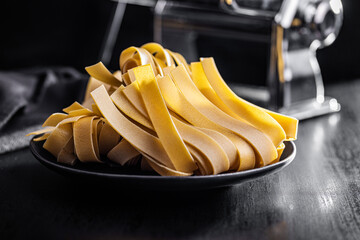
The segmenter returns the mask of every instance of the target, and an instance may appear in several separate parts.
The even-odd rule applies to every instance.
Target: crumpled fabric
[[[0,72],[0,154],[19,149],[28,146],[32,136],[26,137],[26,133],[40,129],[42,124],[48,116],[54,112],[59,112],[65,107],[76,101],[81,101],[83,97],[88,77],[72,68],[66,67],[59,67],[57,68],[41,68],[22,70],[15,72]]]

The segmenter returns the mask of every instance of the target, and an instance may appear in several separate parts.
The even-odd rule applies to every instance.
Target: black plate
[[[117,182],[122,185],[133,188],[142,188],[158,190],[196,190],[216,188],[234,185],[261,177],[280,170],[292,162],[296,154],[296,145],[292,142],[285,142],[286,147],[279,162],[274,164],[259,168],[235,173],[227,173],[215,175],[179,177],[165,176],[161,176],[153,174],[145,174],[137,170],[103,164],[91,163],[78,163],[73,166],[58,163],[55,158],[46,150],[42,146],[44,142],[35,142],[31,139],[30,144],[30,148],[34,156],[44,165],[50,169],[64,175],[69,175],[94,180],[98,180],[112,182]]]

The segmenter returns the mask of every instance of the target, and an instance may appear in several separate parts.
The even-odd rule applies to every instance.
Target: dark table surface
[[[121,237],[123,239],[360,239],[360,108],[360,79],[354,81],[332,85],[327,88],[327,94],[337,98],[342,104],[342,112],[300,122],[298,139],[296,142],[298,153],[292,164],[280,172],[249,182],[229,188],[197,192],[163,192],[148,190],[137,191],[125,189],[119,185],[80,181],[64,177],[47,169],[35,160],[28,149],[0,155],[0,239],[113,239]]]

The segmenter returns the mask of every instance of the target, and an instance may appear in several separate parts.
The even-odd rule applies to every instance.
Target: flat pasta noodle
[[[110,85],[119,86],[121,85],[121,81],[117,78],[106,68],[102,62],[100,62],[96,64],[85,68],[89,75],[98,80]]]
[[[140,47],[146,50],[164,63],[165,66],[170,66],[174,65],[174,62],[171,56],[168,51],[163,48],[160,44],[154,43],[148,43],[143,45]]]
[[[171,117],[156,81],[150,65],[146,65],[141,67],[136,68],[135,71],[136,80],[139,84],[139,89],[151,121],[157,134],[169,157],[171,159],[176,170],[184,172],[191,172],[195,170],[196,166],[189,151],[186,147]]]
[[[147,114],[144,116],[132,103],[125,95],[122,90],[123,89],[119,89],[111,95],[111,98],[114,103],[118,108],[119,109],[129,117],[140,124],[149,129],[154,130],[153,126]]]
[[[110,150],[107,154],[108,159],[123,166],[124,165],[131,160],[139,156],[140,154],[140,152],[135,149],[130,143],[123,138],[115,147]]]
[[[147,162],[158,174],[166,176],[190,176],[194,174],[192,173],[187,173],[175,170],[164,165],[160,163],[159,163],[154,159],[153,159],[145,154],[142,155],[144,155],[143,157]]]
[[[121,138],[121,137],[109,124],[105,122],[100,131],[99,138],[99,151],[101,155],[105,155],[116,146],[119,142]]]
[[[229,169],[229,161],[222,147],[215,142],[215,141],[192,126],[187,124],[180,120],[178,116],[175,117],[173,112],[170,111],[171,117],[174,122],[176,127],[187,146],[190,144],[195,148],[190,149],[190,151],[193,155],[193,150],[197,149],[201,151],[211,169],[210,174],[221,172],[223,172]],[[121,93],[122,93],[120,87],[117,92],[112,95],[111,97],[116,106],[129,117],[140,124],[141,124],[154,131],[154,129],[148,115],[144,116],[139,112],[146,112],[145,105],[143,104],[136,104],[136,107],[132,104],[139,100],[141,97],[140,89],[133,88],[134,92],[131,94],[128,102],[123,102],[124,99]],[[227,155],[235,158],[235,154],[231,153]],[[229,147],[225,147],[225,149],[229,150]],[[228,141],[226,144],[230,143]]]
[[[28,135],[25,136],[35,135],[39,135],[41,134],[48,133],[52,132],[55,128],[56,127],[47,127],[42,129],[26,134]]]
[[[74,137],[70,138],[64,147],[65,148],[62,148],[58,155],[57,159],[57,163],[58,162],[74,166],[77,160],[77,156],[75,155],[74,148],[74,142],[73,138]]]
[[[120,61],[120,68],[122,72],[127,72],[129,68],[130,69],[128,65],[128,61],[132,61],[132,59],[136,58],[140,60],[137,66],[145,65],[150,64],[152,68],[152,70],[156,71],[155,74],[158,74],[155,63],[154,63],[152,55],[147,51],[145,49],[133,47],[130,47],[126,49],[121,53],[119,63]]]
[[[209,82],[202,67],[201,62],[192,62],[191,65],[192,75],[192,79],[194,83],[200,92],[211,102],[225,113],[234,118],[239,120],[243,120],[241,117],[233,112],[230,107],[229,107],[221,100],[212,87]]]
[[[167,53],[168,51],[169,53],[173,58],[178,66],[183,65],[186,69],[189,75],[191,75],[191,70],[188,65],[185,59],[181,54],[175,52],[169,51],[171,50],[166,49]]]
[[[120,70],[111,73],[102,62],[85,68],[90,76],[82,103],[76,102],[63,109],[63,113],[54,113],[45,120],[43,129],[27,134],[36,136],[33,141],[44,141],[43,147],[53,155],[57,161],[64,164],[73,165],[79,161],[84,163],[89,162],[107,163],[102,159],[105,155],[108,160],[124,167],[140,166],[143,171],[153,170],[161,175],[172,176],[182,176],[218,174],[223,172],[242,171],[279,162],[285,147],[284,142],[297,139],[298,120],[257,106],[240,98],[230,89],[222,78],[212,58],[201,58],[199,62],[194,62],[189,65],[183,56],[156,43],[148,43],[138,47],[130,47],[121,52],[119,60]]]
[[[192,62],[191,65],[192,74],[193,80],[199,90],[214,104],[219,108],[229,115],[235,118],[239,119],[240,117],[239,115],[235,114],[235,112],[222,101],[216,93],[210,84],[206,76],[202,66],[202,62]],[[297,135],[298,121],[296,118],[291,117],[287,116],[265,109],[259,108],[263,110],[276,120],[282,127],[286,134],[286,141],[296,140]]]
[[[59,113],[55,113],[51,115],[50,115],[43,124],[42,127],[55,127],[58,123],[67,118],[68,118],[68,116],[67,114]]]
[[[182,92],[186,99],[194,105],[201,113],[212,121],[232,131],[237,134],[251,145],[252,145],[257,154],[260,158],[257,162],[263,162],[264,166],[277,158],[277,153],[276,148],[263,132],[260,131],[244,121],[230,117],[214,105],[198,90],[196,86],[191,80],[183,66],[180,66],[170,72],[175,83]]]
[[[88,81],[85,93],[84,101],[82,103],[83,106],[88,107],[93,101],[90,94],[91,92],[100,86],[103,85],[107,88],[105,89],[110,89],[110,85],[98,80],[93,77],[90,76],[89,80]]]
[[[94,141],[94,136],[93,138],[94,130],[94,125],[94,121],[95,117],[86,117],[81,119],[80,119],[74,123],[73,133],[75,150],[79,160],[82,162],[102,162],[98,153],[98,150],[95,149],[98,147]]]
[[[50,152],[51,154],[57,158],[60,152],[66,145],[73,135],[72,131],[72,127],[71,124],[64,124],[55,128],[47,138],[44,144],[43,143],[43,148]]]
[[[105,118],[114,129],[116,131],[131,144],[138,150],[145,153],[151,157],[157,160],[166,166],[174,167],[159,139],[156,137],[145,131],[127,119],[116,107],[113,103],[105,88],[102,86],[92,92],[91,94],[93,98],[99,109]]]
[[[225,104],[229,106],[234,112],[257,128],[261,131],[265,133],[272,141],[276,147],[279,146],[286,137],[285,133],[283,129],[279,123],[263,110],[248,102],[238,97],[229,87],[222,78],[214,62],[213,58],[202,58],[201,61],[205,74],[211,85],[217,94]]]
[[[190,145],[197,150],[203,155],[206,162],[205,165],[207,165],[210,170],[207,174],[217,174],[229,170],[230,164],[226,151],[222,148],[223,146],[218,144],[218,142],[209,136],[204,132],[195,128],[194,126],[187,124],[181,121],[176,118],[172,117],[173,120],[180,133],[181,136],[187,144],[187,148]],[[191,154],[193,152],[190,150]]]
[[[77,110],[86,109],[86,108],[76,101],[74,103],[67,107],[63,109],[64,112],[68,114],[72,111]]]
[[[169,76],[167,76],[158,79],[159,85],[163,96],[169,108],[183,118],[195,126],[199,127],[212,129],[221,132],[233,142],[236,147],[238,152],[236,158],[230,159],[230,170],[247,169],[252,168],[255,164],[255,156],[251,147],[246,145],[248,144],[238,136],[235,133],[212,121],[205,116],[189,102],[174,84]]]

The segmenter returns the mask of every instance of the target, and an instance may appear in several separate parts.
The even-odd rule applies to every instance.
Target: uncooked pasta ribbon
[[[238,97],[228,86],[219,73],[213,58],[201,58],[199,62],[194,62],[189,65],[181,54],[169,50],[156,43],[147,43],[140,47],[129,47],[122,52],[119,59],[120,69],[112,73],[100,62],[85,69],[90,75],[83,104],[76,102],[63,109],[63,113],[54,113],[43,123],[43,129],[30,133],[37,136],[33,141],[44,141],[43,148],[50,152],[60,163],[73,165],[82,162],[82,164],[105,163],[105,158],[124,167],[128,167],[139,164],[144,171],[152,170],[161,175],[176,176],[208,175],[247,170],[268,165],[279,161],[285,146],[284,141],[296,140],[298,120],[257,106]]]

